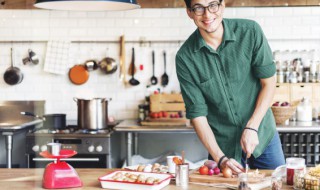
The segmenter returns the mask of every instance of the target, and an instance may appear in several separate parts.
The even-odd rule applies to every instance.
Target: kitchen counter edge
[[[141,126],[137,120],[133,119],[126,119],[116,126],[113,129],[118,132],[182,132],[193,133],[195,132],[192,126]],[[288,122],[284,124],[277,125],[277,130],[280,132],[320,132],[320,122],[318,121],[313,121],[311,122]]]

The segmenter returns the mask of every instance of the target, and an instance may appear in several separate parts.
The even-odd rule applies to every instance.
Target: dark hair
[[[191,8],[191,1],[193,0],[184,0],[187,8]],[[223,0],[219,0],[220,4]]]

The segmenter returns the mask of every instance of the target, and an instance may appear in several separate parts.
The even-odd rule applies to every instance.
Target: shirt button
[[[235,117],[236,116],[239,114],[235,113]]]
[[[230,101],[233,101],[233,98],[229,98]]]

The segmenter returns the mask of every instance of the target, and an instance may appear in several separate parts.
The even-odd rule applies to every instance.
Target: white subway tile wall
[[[0,10],[0,72],[2,76],[11,63],[10,52],[11,47],[15,49],[14,65],[22,70],[24,77],[22,83],[12,86],[7,85],[2,78],[0,82],[0,100],[46,100],[46,113],[67,113],[67,119],[77,119],[77,106],[73,98],[87,98],[100,97],[113,98],[109,103],[109,115],[113,116],[118,119],[137,118],[137,105],[143,103],[146,95],[158,89],[165,92],[180,91],[175,72],[174,58],[176,52],[183,41],[195,30],[195,26],[186,14],[185,9],[143,9],[119,12],[80,12],[33,10]],[[320,41],[320,7],[287,7],[283,8],[226,8],[225,17],[230,18],[246,18],[255,20],[261,25],[270,43],[272,50],[318,50],[314,53],[319,57]],[[67,71],[62,76],[43,72],[44,61],[46,50],[46,42],[50,40],[69,40],[73,41],[71,45],[68,69],[77,64],[81,64],[90,59],[100,60],[106,56],[113,57],[119,64],[119,43],[105,43],[100,41],[117,41],[121,35],[125,35],[127,41],[144,40],[152,41],[167,40],[182,41],[174,43],[126,43],[126,72],[131,62],[131,48],[135,46],[136,58],[135,62],[137,70],[135,77],[140,81],[140,85],[134,87],[119,81],[119,69],[115,74],[108,75],[99,70],[90,72],[89,80],[83,85],[74,85],[69,80]],[[152,71],[152,62],[151,53],[153,49],[156,53],[156,64],[155,73],[159,81],[164,71],[163,58],[163,51],[167,51],[167,72],[169,76],[169,84],[165,89],[158,85],[150,88],[146,92],[146,87],[150,82]],[[22,60],[27,54],[29,48],[36,52],[41,62],[37,65],[28,64],[23,66]],[[90,41],[80,43],[76,41]],[[127,74],[127,81],[131,76]]]

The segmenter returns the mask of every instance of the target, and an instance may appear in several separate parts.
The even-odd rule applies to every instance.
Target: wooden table
[[[4,189],[19,190],[21,189],[26,190],[33,189],[37,190],[38,189],[42,189],[42,177],[44,169],[36,168],[38,169],[4,169],[3,167],[0,171],[0,189]],[[99,180],[98,182],[98,177],[102,176],[113,170],[111,169],[99,169],[93,168],[91,169],[76,169],[83,183],[83,187],[79,188],[71,188],[76,190],[80,189],[83,190],[87,190],[102,189]],[[207,186],[193,184],[189,184],[189,187],[184,189],[193,190],[203,190],[222,189],[220,188],[215,188]],[[172,184],[162,189],[165,190],[179,190],[183,188],[177,187],[174,183],[170,183]],[[291,187],[285,186],[281,189],[294,189]],[[271,172],[270,170],[265,172]]]

